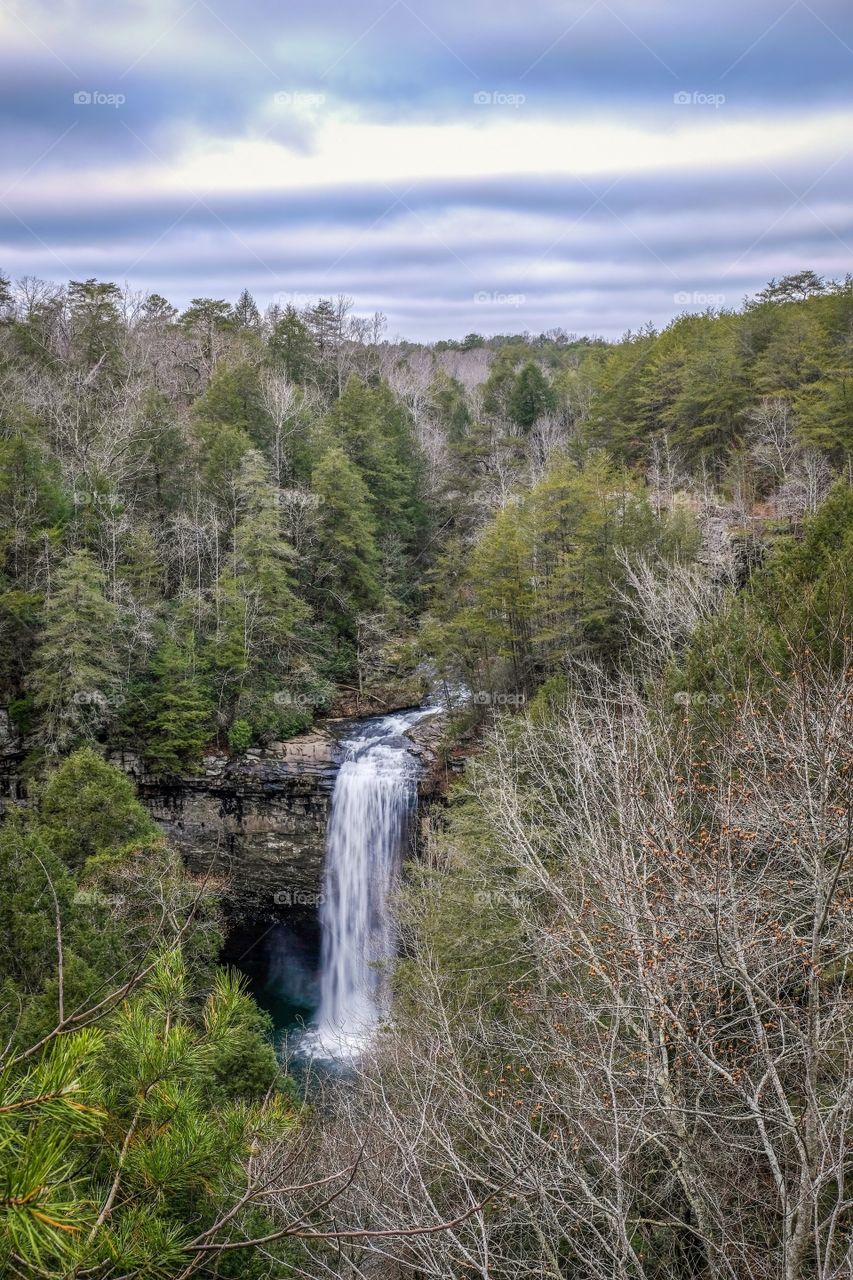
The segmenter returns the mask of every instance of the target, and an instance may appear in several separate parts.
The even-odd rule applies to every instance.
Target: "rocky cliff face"
[[[322,879],[325,830],[339,755],[334,734],[317,731],[234,760],[218,755],[206,756],[195,775],[163,779],[146,774],[136,759],[126,757],[118,761],[135,779],[140,796],[172,844],[181,851],[194,874],[210,876],[222,885],[225,910],[232,919],[274,920],[294,909],[316,910]]]
[[[196,775],[161,780],[145,773],[138,759],[129,755],[116,759],[135,779],[139,795],[194,873],[211,876],[221,884],[226,915],[233,921],[270,921],[316,916],[322,885],[326,828],[340,755],[339,740],[349,722],[341,721],[263,750],[251,751],[237,760],[217,755],[205,757]],[[420,795],[425,799],[441,790],[442,779],[437,764],[438,718],[429,717],[412,730],[412,749],[422,768]]]
[[[134,779],[140,797],[194,874],[208,876],[220,885],[225,912],[232,924],[316,920],[322,885],[326,828],[340,755],[339,740],[350,722],[342,719],[264,750],[251,750],[238,760],[215,754],[205,757],[196,773],[178,778],[159,778],[147,773],[139,757],[129,753],[112,757]],[[421,767],[420,798],[432,798],[444,789],[444,770],[439,767],[437,746],[441,731],[441,716],[425,718],[411,732],[413,752]],[[23,750],[0,711],[0,803],[25,799],[18,775]]]

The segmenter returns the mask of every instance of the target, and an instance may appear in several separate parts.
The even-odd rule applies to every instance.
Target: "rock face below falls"
[[[284,909],[302,906],[315,909],[322,878],[326,824],[338,761],[337,739],[329,732],[316,731],[263,751],[252,751],[237,760],[220,755],[205,756],[196,774],[162,779],[140,772],[137,762],[129,757],[119,762],[136,780],[139,796],[194,874],[209,875],[222,885],[227,913],[233,918],[276,919]]]
[[[303,914],[316,914],[322,884],[326,833],[332,793],[340,759],[339,737],[349,722],[342,721],[233,760],[223,755],[206,756],[196,774],[163,780],[143,773],[137,760],[129,756],[115,760],[135,779],[140,797],[195,874],[209,875],[221,885],[226,913],[233,920],[271,921]],[[436,773],[436,718],[430,716],[412,730],[412,750],[422,768],[421,795],[430,795],[441,788]]]

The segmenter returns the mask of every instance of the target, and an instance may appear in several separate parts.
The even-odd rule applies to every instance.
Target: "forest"
[[[0,280],[0,737],[5,794],[0,851],[0,1273],[71,1280],[368,1277],[380,1280],[839,1280],[853,1271],[853,1008],[849,983],[853,929],[853,277],[830,281],[806,269],[772,282],[738,309],[686,314],[610,341],[559,330],[418,343],[387,337],[383,316],[361,317],[343,295],[261,311],[245,289],[236,301],[197,296],[185,310],[106,281]],[[291,740],[330,717],[415,705],[431,687],[452,694],[439,749],[464,765],[429,811],[394,905],[398,939],[391,1016],[354,1070],[308,1087],[277,1055],[268,1017],[221,955],[225,928],[218,880],[189,869],[144,807],[125,766],[132,759],[152,778],[182,779],[213,751],[234,758]]]

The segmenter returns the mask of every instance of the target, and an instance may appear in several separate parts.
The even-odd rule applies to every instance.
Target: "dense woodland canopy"
[[[260,313],[253,300],[195,299],[185,310],[99,282],[0,281],[0,664],[5,749],[28,787],[1,826],[0,1270],[23,1277],[552,1277],[556,1280],[837,1280],[853,1267],[849,1154],[853,1116],[853,1019],[850,1001],[853,529],[853,279],[829,283],[806,271],[772,283],[739,311],[690,314],[610,343],[557,331],[421,345],[385,339],[381,317],[357,318],[345,297]],[[471,757],[406,881],[394,1019],[358,1072],[309,1108],[274,1058],[266,1019],[217,959],[222,937],[217,883],[192,879],[155,829],[116,762],[129,752],[154,774],[189,773],[210,748],[237,753],[297,734],[350,691],[409,689],[436,679],[471,694],[447,721],[446,750],[464,743]]]

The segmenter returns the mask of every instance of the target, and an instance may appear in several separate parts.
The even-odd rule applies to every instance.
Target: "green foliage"
[[[229,731],[229,748],[233,754],[238,755],[243,753],[252,745],[253,739],[252,727],[247,720],[239,719],[234,721]]]
[[[624,643],[621,608],[614,588],[625,576],[619,554],[655,551],[665,556],[690,555],[696,536],[679,519],[656,518],[640,485],[618,472],[604,455],[591,454],[582,468],[566,457],[556,456],[536,486],[508,503],[482,530],[461,575],[436,602],[436,618],[426,633],[430,645],[437,641],[444,667],[464,677],[471,687],[489,695],[508,689],[522,695],[531,691],[545,677],[560,670],[570,657],[586,654],[613,661]]]
[[[713,695],[709,704],[714,714],[733,716],[738,698],[747,690],[771,689],[797,665],[825,664],[828,669],[842,669],[847,660],[853,615],[853,488],[839,483],[813,518],[807,520],[801,539],[781,539],[761,571],[754,574],[745,592],[729,598],[721,612],[699,628],[686,655],[682,672],[672,672],[671,684],[691,694]]]
[[[227,302],[221,299],[195,298],[180,318],[180,323],[185,331],[195,336],[200,340],[202,352],[206,360],[212,362],[216,351],[217,336],[227,333],[233,326],[234,322],[231,308]]]
[[[375,521],[372,512],[368,487],[359,471],[340,447],[332,447],[324,453],[314,470],[312,485],[319,501],[319,583],[326,597],[325,612],[344,630],[351,629],[355,611],[377,603],[379,591],[377,574],[378,554],[375,537]]]
[[[465,396],[464,389],[456,379],[439,370],[430,388],[430,398],[433,409],[445,432],[448,442],[452,446],[459,445],[464,439],[471,421],[471,415]]]
[[[53,852],[74,872],[88,866],[117,860],[161,840],[158,829],[136,797],[132,782],[122,771],[108,763],[91,748],[82,748],[68,757],[48,779],[41,791],[39,809],[41,829]]]
[[[0,1193],[0,1247],[5,1270],[14,1255],[26,1275],[102,1271],[165,1280],[193,1261],[192,1241],[207,1232],[211,1242],[239,1231],[244,1217],[237,1202],[246,1183],[246,1162],[258,1134],[273,1121],[281,1131],[290,1121],[276,1089],[278,1073],[271,1048],[264,1044],[256,1010],[232,975],[218,974],[197,1018],[180,950],[165,951],[142,987],[94,1029],[58,1040],[28,1065],[7,1067],[0,1079],[0,1144],[4,1151],[5,1175]],[[248,1054],[250,1064],[228,1078],[235,1043]],[[230,1225],[212,1231],[220,1216]],[[232,1199],[238,1212],[228,1213]]]
[[[406,544],[411,544],[417,536],[423,521],[420,499],[420,466],[407,413],[386,386],[368,387],[358,377],[352,376],[324,422],[322,435],[329,448],[340,448],[355,466],[364,482],[380,539],[393,532]]]
[[[652,441],[665,434],[689,468],[710,464],[721,475],[731,451],[742,443],[747,416],[764,395],[785,396],[790,402],[802,441],[826,451],[840,464],[850,458],[853,428],[850,326],[853,279],[828,287],[812,272],[805,271],[771,284],[740,313],[726,312],[679,316],[660,334],[647,330],[632,334],[606,350],[591,350],[582,367],[589,387],[588,434],[597,442],[632,462],[647,458]]]
[[[177,774],[192,765],[199,757],[213,731],[214,710],[196,652],[194,635],[182,636],[166,632],[151,661],[152,684],[148,696],[148,718],[146,737],[146,755],[155,769]]]
[[[106,598],[104,574],[88,551],[72,552],[57,571],[54,588],[46,604],[44,622],[33,659],[30,681],[34,706],[40,717],[40,742],[52,753],[65,752],[79,742],[94,740],[114,713],[120,693],[120,677],[114,638],[118,615],[114,605]]]
[[[0,827],[0,881],[3,887],[0,897],[0,969],[23,993],[38,990],[55,960],[57,918],[67,917],[75,886],[68,870],[44,836],[29,826],[22,811],[13,808]]]
[[[268,346],[269,359],[273,366],[282,369],[291,380],[300,383],[306,382],[310,377],[316,358],[313,339],[309,329],[292,305],[288,305],[283,313],[274,323]]]
[[[207,438],[215,439],[217,426],[224,426],[236,433],[243,433],[257,447],[268,443],[270,432],[269,416],[264,406],[257,369],[252,365],[244,363],[231,366],[223,364],[217,367],[204,394],[194,406],[201,433]]]
[[[121,290],[113,283],[89,279],[85,282],[71,281],[68,288],[68,298],[71,316],[72,338],[77,356],[87,368],[107,362],[113,366],[119,357],[121,332],[121,322],[118,304],[121,299]]]
[[[522,368],[513,382],[508,398],[508,412],[511,419],[525,431],[529,430],[539,418],[553,412],[556,407],[556,394],[539,366],[529,360]]]

